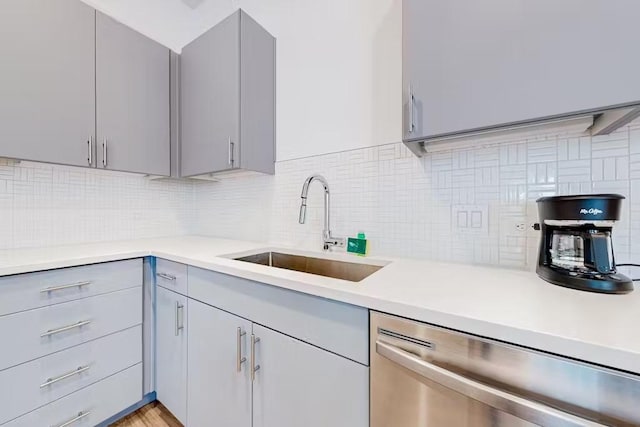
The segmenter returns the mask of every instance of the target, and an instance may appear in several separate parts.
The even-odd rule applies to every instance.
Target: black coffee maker
[[[615,194],[601,194],[597,195],[584,195],[544,197],[537,200],[540,222],[537,226],[542,231],[537,272],[540,277],[553,284],[586,291],[615,294],[624,294],[633,291],[633,282],[627,276],[617,273],[611,238],[612,225],[619,219],[623,196]]]

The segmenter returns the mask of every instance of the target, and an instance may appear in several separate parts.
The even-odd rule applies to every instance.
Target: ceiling
[[[184,46],[230,14],[239,7],[257,2],[253,1],[227,0],[82,0],[89,5],[179,53]]]

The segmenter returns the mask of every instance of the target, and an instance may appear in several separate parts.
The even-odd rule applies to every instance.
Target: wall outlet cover
[[[456,233],[479,235],[489,235],[488,224],[489,220],[488,211],[488,205],[452,205],[452,231]]]

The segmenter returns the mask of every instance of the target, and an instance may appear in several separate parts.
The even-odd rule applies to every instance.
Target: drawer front
[[[104,263],[10,276],[0,277],[0,316],[50,305],[133,287],[142,286],[142,259],[129,260]]]
[[[363,364],[368,365],[369,361],[368,334],[368,310],[363,308],[255,282],[240,278],[193,267],[189,267],[189,297],[193,298],[252,321]]]
[[[123,290],[79,300],[0,317],[0,336],[6,345],[0,353],[0,370],[50,354],[142,323],[142,287]]]
[[[138,402],[142,399],[142,364],[138,364],[43,407],[21,417],[2,425],[2,427],[56,427],[60,426],[79,427],[92,427]]]
[[[184,295],[188,295],[188,280],[187,267],[186,265],[158,258],[156,262],[156,269],[155,276],[157,285],[162,287]]]
[[[142,362],[142,329],[140,325],[129,329],[94,340],[0,372],[0,406],[0,423],[8,421],[74,392],[132,366]]]

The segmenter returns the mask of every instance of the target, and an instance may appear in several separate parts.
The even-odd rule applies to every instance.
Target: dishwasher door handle
[[[605,427],[605,425],[584,419],[537,402],[532,401],[484,384],[455,373],[428,362],[396,346],[377,340],[376,345],[376,352],[382,356],[399,365],[431,381],[441,385],[462,395],[478,401],[496,409],[537,425],[563,427]]]

